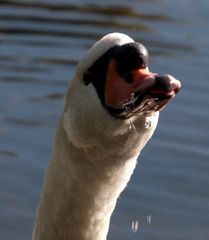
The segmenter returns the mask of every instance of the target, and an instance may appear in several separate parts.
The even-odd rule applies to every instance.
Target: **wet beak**
[[[181,87],[181,83],[171,75],[161,75],[153,73],[149,71],[148,67],[131,71],[127,79],[126,76],[120,75],[117,70],[117,65],[114,59],[110,62],[108,69],[106,82],[105,95],[105,103],[106,107],[111,114],[118,118],[126,119],[132,116],[137,113],[145,114],[149,114],[150,112],[161,111],[167,104],[179,91]]]
[[[174,78],[173,76],[169,75],[160,75],[152,73],[149,71],[148,67],[143,69],[139,69],[132,71],[133,82],[135,83],[135,91],[142,91],[140,92],[147,91],[150,95],[158,97],[157,96],[165,95],[169,96],[167,97],[173,96],[178,93],[181,87],[181,85],[180,81]]]

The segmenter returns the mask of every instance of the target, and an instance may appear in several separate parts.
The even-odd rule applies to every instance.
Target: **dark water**
[[[97,1],[85,0],[81,1],[29,0],[0,0],[0,7],[0,240],[27,240],[31,238],[35,210],[38,202],[45,168],[50,157],[52,139],[55,126],[63,107],[63,96],[70,80],[77,62],[91,45],[104,34],[115,31],[123,32],[146,45],[150,51],[152,57],[151,68],[154,72],[171,73],[181,80],[183,87],[181,92],[178,96],[161,115],[160,122],[154,137],[143,152],[136,170],[128,188],[122,195],[112,218],[109,239],[153,240],[209,240],[209,151],[208,147],[209,133],[209,112],[208,108],[209,100],[209,31],[208,27],[209,15],[209,2],[204,0],[167,0]],[[131,221],[138,221],[140,227],[135,234],[131,229]]]

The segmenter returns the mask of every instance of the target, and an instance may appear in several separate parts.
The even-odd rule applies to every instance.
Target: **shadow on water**
[[[6,157],[4,156],[9,157],[17,157],[17,153],[9,151],[6,151],[0,150],[0,156],[2,157]]]
[[[9,1],[1,1],[2,6],[6,5],[6,8],[11,7],[11,11],[2,11],[0,18],[3,21],[7,21],[7,24],[3,25],[6,27],[1,26],[1,32],[11,34],[16,34],[20,35],[23,34],[47,36],[71,37],[87,38],[95,40],[102,36],[100,33],[91,33],[88,28],[87,31],[83,31],[82,26],[98,27],[112,28],[119,30],[131,30],[143,32],[147,32],[152,31],[146,22],[140,23],[140,21],[151,21],[184,23],[185,21],[177,18],[173,18],[165,14],[144,14],[137,11],[129,5],[125,6],[115,5],[109,7],[105,6],[89,5],[77,5],[49,3],[45,4],[40,2],[38,3],[22,1],[21,2]],[[80,31],[75,31],[75,26],[76,27],[81,27]],[[18,27],[13,23],[20,23]],[[60,25],[61,29],[58,29]],[[51,42],[47,43],[51,45]],[[71,31],[72,28],[74,31]]]
[[[12,6],[36,9],[37,10],[42,9],[46,9],[52,11],[73,12],[92,13],[90,14],[95,13],[99,15],[109,15],[118,16],[116,15],[123,16],[128,16],[136,18],[143,18],[149,20],[167,20],[165,21],[171,20],[171,18],[167,16],[163,15],[158,15],[154,13],[152,14],[141,14],[136,11],[130,6],[129,5],[125,6],[121,6],[117,4],[110,4],[113,6],[108,7],[106,3],[105,6],[101,6],[93,4],[87,4],[84,6],[78,2],[78,4],[67,4],[61,3],[58,4],[54,2],[49,2],[45,3],[41,2],[36,3],[34,2],[22,1],[18,2],[14,1],[6,1],[2,0],[0,5]],[[95,25],[95,20],[94,23]]]

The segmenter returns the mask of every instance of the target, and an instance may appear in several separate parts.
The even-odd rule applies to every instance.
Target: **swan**
[[[36,215],[35,225],[33,233],[33,240],[105,240],[108,232],[111,215],[116,205],[117,199],[126,186],[135,168],[139,154],[153,134],[157,125],[159,113],[176,94],[180,89],[181,83],[169,74],[161,75],[150,72],[148,67],[149,61],[149,54],[145,47],[128,36],[121,33],[110,33],[103,37],[90,48],[78,64],[73,78],[67,91],[64,109],[56,130],[52,158],[49,164],[45,179],[44,185]]]

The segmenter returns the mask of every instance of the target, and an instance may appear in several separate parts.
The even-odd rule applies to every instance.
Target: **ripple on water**
[[[109,239],[129,239],[133,237],[130,226],[133,219],[132,227],[135,239],[188,239],[192,240],[209,238],[208,228],[209,222],[208,207],[208,187],[209,183],[208,174],[209,167],[208,132],[209,123],[208,104],[208,42],[203,31],[207,31],[207,15],[208,1],[166,1],[161,0],[137,1],[99,1],[33,0],[1,0],[0,5],[0,151],[0,175],[2,194],[0,209],[3,214],[0,218],[0,225],[5,226],[1,230],[1,235],[3,239],[15,240],[17,235],[21,240],[30,239],[31,235],[35,209],[37,205],[45,168],[49,159],[53,135],[53,130],[56,126],[58,117],[63,109],[64,95],[77,63],[89,47],[100,37],[108,32],[119,31],[126,33],[147,46],[151,54],[151,63],[156,72],[172,72],[178,75],[183,84],[182,90],[174,101],[162,112],[157,130],[152,140],[142,153],[134,175],[126,192],[122,194],[112,221]],[[130,131],[134,131],[134,125],[130,122]]]

